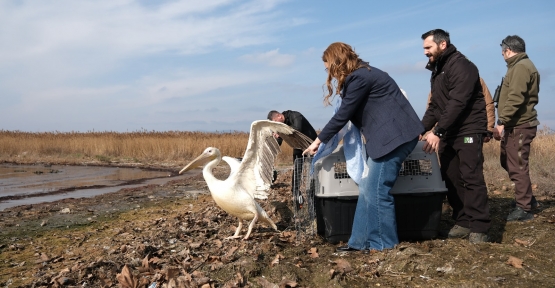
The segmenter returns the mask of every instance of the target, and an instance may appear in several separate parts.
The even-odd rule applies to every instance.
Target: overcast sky
[[[331,116],[333,108],[323,106],[322,100],[325,75],[321,54],[330,43],[339,41],[351,44],[363,59],[390,74],[405,91],[419,116],[423,116],[429,85],[430,72],[424,68],[427,60],[423,53],[421,35],[430,29],[441,28],[450,32],[452,43],[478,67],[492,94],[507,70],[498,45],[505,36],[517,34],[526,41],[527,52],[541,74],[540,102],[537,108],[541,123],[555,129],[555,38],[552,31],[555,27],[555,1],[486,0],[482,1],[329,1],[318,0],[286,1],[277,0],[257,1],[213,0],[191,1],[104,0],[92,1],[65,0],[1,0],[0,8],[0,129],[36,132],[61,131],[136,131],[145,129],[159,131],[247,131],[252,121],[265,118],[269,110],[297,110],[304,114],[317,130],[323,128]]]

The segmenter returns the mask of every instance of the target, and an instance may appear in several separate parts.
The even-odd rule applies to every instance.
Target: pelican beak
[[[206,153],[203,153],[186,166],[180,171],[179,170],[179,174],[181,174],[188,171],[200,166],[202,166],[213,160],[215,157],[215,155],[211,155]]]

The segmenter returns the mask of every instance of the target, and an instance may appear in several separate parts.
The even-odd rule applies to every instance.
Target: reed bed
[[[128,132],[124,133],[116,132],[50,132],[36,133],[0,130],[0,161],[4,162],[25,163],[35,163],[39,162],[74,164],[78,164],[94,162],[109,163],[137,163],[147,165],[182,165],[198,156],[204,149],[211,146],[220,149],[223,155],[235,157],[242,157],[246,148],[249,134],[245,132],[227,132],[219,133],[170,131],[166,132],[146,131]],[[537,195],[546,194],[555,195],[555,161],[555,135],[552,130],[544,127],[533,141],[530,158],[530,167],[532,182],[537,185]],[[511,182],[507,174],[501,167],[499,163],[499,141],[492,140],[484,145],[484,174],[489,187],[493,189],[503,186],[511,187]],[[284,143],[276,161],[277,166],[292,165],[292,148]]]
[[[249,134],[245,132],[226,132],[218,133],[170,131],[166,132],[142,131],[121,133],[117,132],[50,132],[32,133],[28,132],[0,130],[0,161],[24,163],[37,162],[50,162],[77,163],[85,161],[151,163],[160,162],[182,162],[190,160],[201,154],[206,147],[215,147],[221,150],[223,155],[235,157],[242,157],[247,146]],[[284,143],[277,160],[277,164],[292,164],[292,148]]]
[[[534,195],[548,195],[555,196],[555,183],[553,180],[555,177],[555,156],[553,152],[555,149],[555,135],[551,129],[545,127],[539,130],[536,137],[531,144],[531,149],[529,166],[531,179],[533,184]],[[484,174],[487,183],[490,188],[498,189],[500,187],[505,186],[509,189],[512,189],[512,183],[509,178],[507,172],[501,167],[499,158],[500,154],[500,141],[492,140],[488,143],[484,144],[483,152],[484,156]]]

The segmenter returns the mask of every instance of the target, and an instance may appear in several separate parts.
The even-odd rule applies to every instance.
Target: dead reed
[[[534,194],[538,196],[545,195],[555,196],[555,184],[552,179],[555,177],[555,156],[553,152],[555,148],[555,135],[551,129],[545,127],[539,130],[536,137],[533,141],[531,147],[530,159],[529,164],[530,174],[533,185]],[[484,155],[484,175],[490,188],[508,187],[506,189],[513,189],[512,183],[509,178],[507,172],[501,167],[499,159],[500,151],[500,141],[492,140],[484,145],[483,151]]]
[[[199,155],[205,148],[210,146],[219,148],[225,156],[242,157],[246,148],[249,134],[245,132],[234,132],[216,133],[172,131],[167,132],[141,131],[124,133],[114,132],[51,132],[35,133],[0,130],[0,162],[29,163],[41,162],[75,164],[94,162],[113,163],[140,163],[146,165],[182,165]],[[552,180],[555,176],[555,155],[552,151],[555,147],[555,135],[552,130],[544,127],[533,142],[530,158],[530,167],[532,182],[537,185],[538,195],[546,193],[551,195],[555,194],[555,184]],[[511,182],[507,174],[501,167],[499,163],[499,141],[492,140],[484,145],[484,174],[489,187],[493,189],[504,186],[511,188]],[[292,148],[284,143],[276,162],[277,166],[292,165]]]
[[[248,132],[235,132],[215,133],[171,131],[167,132],[143,131],[123,133],[115,132],[49,132],[35,133],[0,130],[0,161],[23,163],[44,162],[78,163],[94,160],[104,162],[134,162],[147,164],[157,162],[185,162],[196,157],[207,147],[215,147],[221,150],[223,155],[235,157],[243,157],[248,141]],[[291,161],[292,149],[284,143],[277,162],[287,164]]]

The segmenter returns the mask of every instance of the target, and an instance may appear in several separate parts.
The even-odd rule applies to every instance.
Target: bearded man
[[[487,122],[486,105],[483,94],[477,67],[461,53],[450,42],[449,33],[440,29],[435,29],[422,34],[424,53],[429,59],[426,68],[431,71],[431,101],[423,117],[422,122],[426,131],[433,128],[433,132],[426,137],[424,149],[427,153],[438,152],[440,160],[442,176],[448,189],[447,196],[449,203],[453,209],[452,217],[456,225],[449,231],[448,238],[469,238],[470,243],[480,243],[489,241],[487,236],[490,226],[490,221],[487,190],[483,174],[483,157],[482,150],[484,138],[487,134]]]

